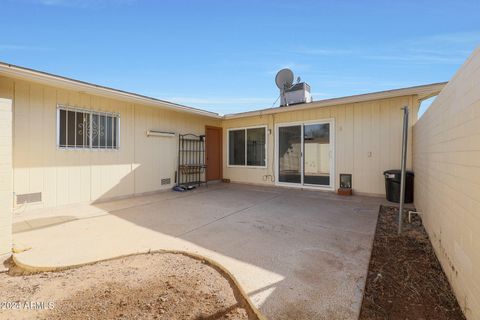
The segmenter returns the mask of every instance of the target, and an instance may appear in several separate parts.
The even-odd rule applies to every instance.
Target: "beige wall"
[[[415,122],[418,109],[418,103],[415,95],[395,98],[303,110],[279,113],[276,114],[224,120],[224,177],[236,182],[264,184],[272,184],[270,177],[275,175],[274,162],[275,124],[293,122],[329,119],[334,119],[335,125],[335,188],[339,188],[339,173],[351,173],[353,177],[353,187],[355,191],[360,193],[380,195],[385,193],[383,170],[400,168],[401,140],[403,114],[400,108],[406,105],[411,108],[410,127]],[[267,168],[247,168],[229,167],[226,162],[227,156],[227,129],[232,128],[255,126],[256,125],[267,125],[271,132],[268,136]],[[411,168],[411,153],[409,153],[408,162],[408,167]],[[411,138],[409,142],[411,147]]]
[[[414,158],[413,162],[415,173],[415,205],[424,215],[423,221],[439,259],[452,285],[458,300],[468,319],[480,319],[480,49],[477,49],[443,90],[420,120],[414,125]]]
[[[146,129],[153,129],[183,133],[205,134],[205,125],[220,125],[220,120],[157,108],[140,105],[42,85],[34,83],[0,77],[0,85],[12,88],[14,99],[14,145],[13,149],[14,189],[15,194],[42,192],[42,203],[15,206],[15,211],[21,211],[110,198],[154,191],[172,187],[174,183],[174,174],[177,166],[178,138],[158,137],[146,137]],[[120,112],[120,147],[119,151],[85,150],[62,150],[56,148],[56,112],[57,104],[62,104],[99,111]],[[172,185],[160,186],[161,178],[171,178]]]
[[[13,101],[12,96],[13,88],[12,84],[0,82],[0,271],[2,268],[1,262],[10,256],[12,239],[11,240],[12,220],[13,189],[12,172],[12,109]]]

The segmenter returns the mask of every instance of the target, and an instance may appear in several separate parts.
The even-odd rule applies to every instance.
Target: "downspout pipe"
[[[402,147],[401,170],[400,193],[400,198],[398,224],[398,234],[400,235],[402,232],[403,216],[403,212],[405,196],[406,167],[407,158],[408,128],[409,108],[406,106],[402,108],[403,112],[403,132]]]

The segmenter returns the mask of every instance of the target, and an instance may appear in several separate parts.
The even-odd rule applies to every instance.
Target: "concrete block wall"
[[[424,215],[423,221],[442,266],[448,277],[459,303],[468,319],[480,319],[480,47],[469,58],[435,100],[427,111],[413,127],[413,166],[415,173],[415,205]]]
[[[13,83],[2,83],[0,86],[0,270],[3,269],[3,262],[11,255],[12,239],[12,218],[13,196],[13,177],[12,154],[12,131]]]

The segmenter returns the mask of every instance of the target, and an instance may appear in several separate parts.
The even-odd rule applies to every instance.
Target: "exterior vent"
[[[41,202],[42,200],[42,193],[40,192],[36,192],[38,193],[21,194],[17,195],[16,198],[16,204],[18,205],[32,203]]]
[[[165,179],[161,179],[161,185],[167,185],[171,184],[171,179],[169,178],[163,178]]]

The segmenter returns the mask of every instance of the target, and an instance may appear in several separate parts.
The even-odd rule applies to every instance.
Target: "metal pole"
[[[284,101],[283,107],[284,106],[289,106],[289,105],[286,99],[285,92],[285,88],[287,87],[285,83],[282,90],[282,97]]]
[[[402,231],[403,217],[403,212],[405,193],[406,168],[407,154],[408,132],[408,124],[409,110],[407,106],[402,108],[404,113],[403,118],[403,132],[402,147],[401,170],[400,196],[399,212],[398,229],[398,234],[400,235]]]

